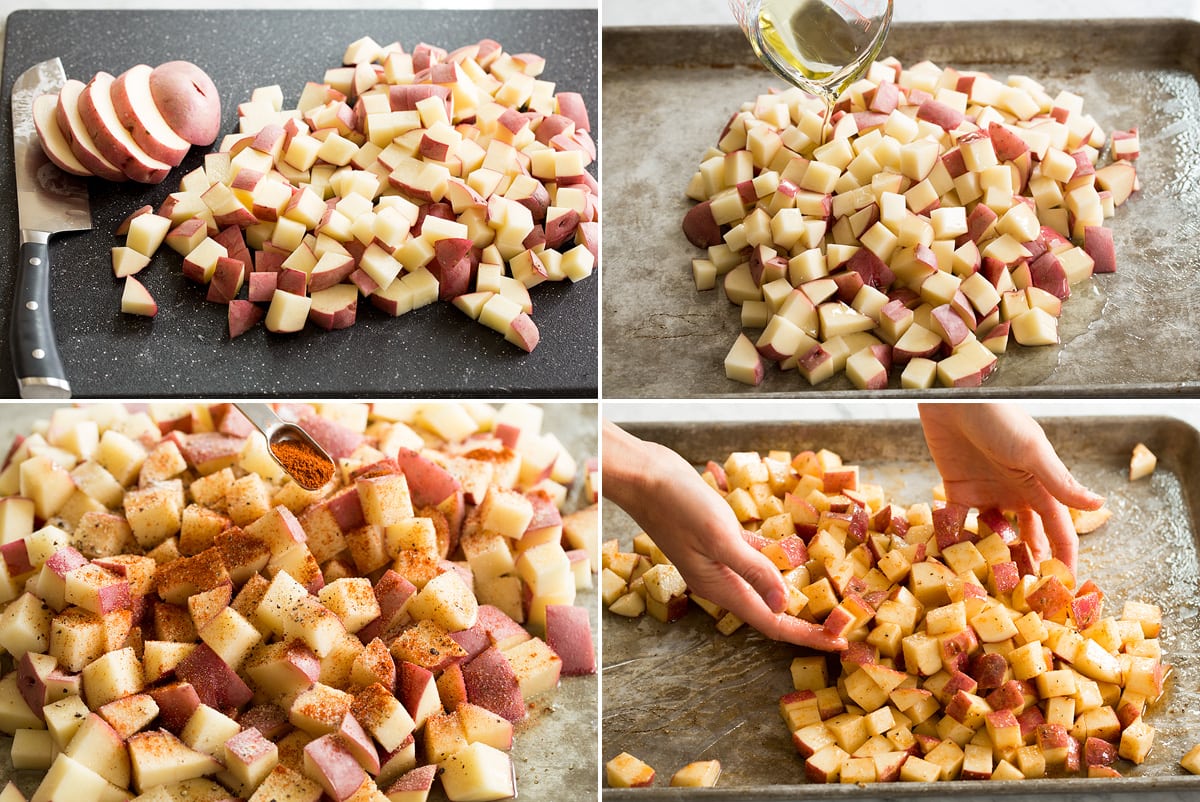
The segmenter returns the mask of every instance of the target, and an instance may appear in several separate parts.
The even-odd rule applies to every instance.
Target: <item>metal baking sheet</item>
[[[788,667],[793,657],[812,652],[766,639],[745,626],[727,638],[716,632],[711,617],[693,605],[684,619],[668,626],[646,616],[634,620],[604,613],[603,760],[627,750],[657,770],[656,789],[604,789],[606,801],[660,799],[673,772],[694,760],[719,759],[724,769],[716,790],[704,793],[703,799],[885,798],[917,796],[983,799],[1002,794],[1021,794],[1077,802],[1153,799],[1169,802],[1200,798],[1200,777],[1187,775],[1177,762],[1200,738],[1200,558],[1196,547],[1200,505],[1200,432],[1173,418],[1044,419],[1043,426],[1066,464],[1085,485],[1105,495],[1114,516],[1101,530],[1082,538],[1078,578],[1093,578],[1106,594],[1105,611],[1118,615],[1125,599],[1147,600],[1163,607],[1163,660],[1176,668],[1163,698],[1146,718],[1159,731],[1147,762],[1139,767],[1121,759],[1116,766],[1127,777],[1121,780],[1053,779],[1004,783],[955,782],[934,787],[909,783],[863,786],[806,784],[803,764],[778,713],[778,697],[792,689]],[[937,477],[917,421],[813,423],[691,424],[643,424],[627,426],[632,433],[674,448],[693,464],[723,460],[731,451],[830,448],[863,468],[863,481],[881,483],[890,498],[904,504],[931,500]],[[1139,440],[1158,454],[1158,468],[1149,479],[1128,481],[1129,452]],[[604,510],[605,538],[619,537],[627,550],[638,529],[625,514],[609,503]]]
[[[180,256],[165,247],[139,276],[160,304],[154,320],[124,315],[119,311],[123,283],[112,278],[109,250],[122,241],[112,233],[122,219],[143,204],[157,207],[187,171],[201,164],[207,148],[193,148],[181,166],[157,187],[89,180],[94,229],[53,238],[51,302],[60,351],[76,397],[246,397],[449,396],[550,398],[561,397],[596,398],[598,383],[598,276],[578,283],[550,282],[531,291],[542,341],[532,354],[526,354],[448,304],[438,303],[393,319],[361,300],[355,326],[330,333],[310,326],[297,335],[273,335],[260,326],[231,342],[228,336],[225,307],[204,301],[204,289],[182,278]],[[222,135],[236,130],[237,108],[257,86],[280,84],[287,103],[294,103],[305,81],[321,80],[326,68],[339,64],[346,45],[367,34],[382,43],[398,40],[408,50],[423,41],[452,48],[491,37],[511,52],[537,52],[548,60],[543,78],[584,96],[597,138],[599,134],[596,10],[436,10],[356,9],[344,2],[339,10],[124,10],[18,11],[7,17],[0,126],[0,251],[15,265],[17,237],[9,95],[13,80],[30,65],[60,55],[68,76],[86,81],[99,69],[117,74],[140,62],[153,65],[178,58],[193,61],[211,74],[222,100]],[[8,355],[14,273],[6,266],[0,273],[0,398],[18,394]]]
[[[1194,244],[1200,239],[1200,162],[1200,23],[1193,20],[1074,21],[896,24],[882,51],[909,64],[926,58],[942,66],[986,70],[998,76],[1024,73],[1045,84],[1051,94],[1066,88],[1085,97],[1085,108],[1107,130],[1139,126],[1143,150],[1137,165],[1143,188],[1106,223],[1113,226],[1119,271],[1076,286],[1060,319],[1060,346],[1008,349],[990,381],[981,389],[925,391],[926,396],[1054,396],[1163,395],[1200,392],[1200,293],[1194,280],[1200,261]],[[698,293],[691,276],[690,259],[704,255],[684,238],[680,222],[691,204],[684,191],[702,156],[740,104],[782,83],[760,67],[736,26],[604,29],[605,182],[608,199],[605,227],[604,390],[606,397],[661,397],[819,393],[866,396],[907,394],[894,374],[890,390],[861,393],[843,375],[813,388],[797,374],[768,367],[766,380],[757,389],[725,379],[722,360],[741,329],[738,309],[726,302],[720,289]]]
[[[596,799],[598,774],[597,741],[598,675],[563,678],[558,689],[531,702],[530,718],[516,729],[511,756],[515,767],[519,798],[525,802],[554,802]],[[582,466],[585,459],[597,453],[597,406],[591,403],[546,403],[543,430],[556,433]],[[54,407],[49,405],[6,403],[0,402],[0,447],[6,450],[14,435],[29,432],[36,421],[47,420]],[[28,770],[14,771],[11,762],[12,737],[0,735],[0,787],[11,778],[29,797],[41,780],[42,773]],[[594,589],[578,593],[575,603],[589,610],[595,650],[599,656],[598,595]],[[582,501],[582,482],[577,482],[568,501],[568,510],[586,506]],[[430,800],[446,800],[440,786],[436,782]]]

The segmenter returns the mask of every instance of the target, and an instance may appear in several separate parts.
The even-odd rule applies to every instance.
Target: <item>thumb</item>
[[[786,609],[788,596],[784,582],[778,570],[772,562],[739,536],[727,540],[724,554],[716,555],[716,559],[726,565],[745,580],[763,600],[772,612],[778,613]]]

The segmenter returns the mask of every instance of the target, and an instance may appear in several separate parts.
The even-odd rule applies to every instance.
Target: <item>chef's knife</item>
[[[32,112],[33,101],[39,94],[59,92],[67,80],[60,59],[55,58],[33,66],[16,79],[12,92],[13,136],[20,242],[11,326],[11,344],[13,364],[22,398],[70,398],[70,386],[58,354],[49,306],[49,284],[50,274],[49,241],[52,235],[60,232],[91,229],[92,222],[86,185],[80,178],[67,174],[48,160],[39,143]]]

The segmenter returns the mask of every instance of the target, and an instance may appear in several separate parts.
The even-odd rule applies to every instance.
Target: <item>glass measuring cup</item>
[[[729,0],[729,5],[738,23],[760,61],[778,76],[808,93],[819,97],[825,102],[827,123],[834,103],[844,89],[864,74],[881,49],[891,22],[893,10],[893,0]]]

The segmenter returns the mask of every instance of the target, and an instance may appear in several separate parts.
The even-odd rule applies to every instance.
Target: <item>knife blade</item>
[[[87,188],[82,180],[61,170],[46,157],[39,142],[32,111],[33,100],[40,94],[59,92],[67,80],[61,61],[55,58],[34,65],[15,80],[11,97],[13,124],[14,155],[20,240],[10,337],[13,364],[22,398],[70,398],[71,390],[57,349],[49,302],[50,260],[49,242],[52,235],[61,232],[91,229],[92,223]]]

